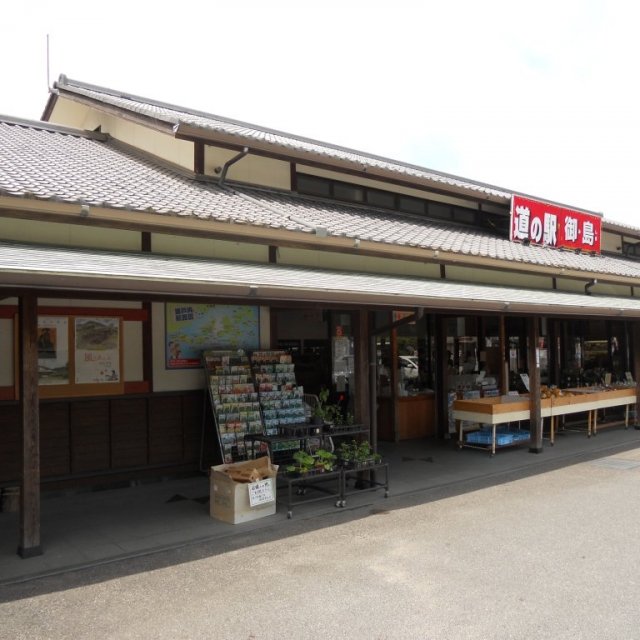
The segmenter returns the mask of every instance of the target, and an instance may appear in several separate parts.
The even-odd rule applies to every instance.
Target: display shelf
[[[263,425],[258,395],[253,382],[249,358],[242,350],[234,351],[209,350],[203,352],[202,357],[207,387],[212,409],[218,442],[223,463],[227,464],[247,459],[245,435],[250,434],[258,434],[263,432]]]
[[[453,405],[453,416],[457,423],[458,446],[488,449],[493,455],[499,446],[512,446],[524,443],[525,439],[499,444],[497,425],[530,419],[530,400],[528,395],[508,396],[463,400],[454,400]],[[606,389],[593,387],[587,387],[568,390],[570,394],[540,399],[541,418],[550,418],[550,443],[554,445],[555,423],[557,416],[586,412],[587,416],[587,436],[598,434],[597,412],[602,409],[621,406],[625,406],[625,426],[628,426],[629,406],[636,403],[635,387]],[[481,447],[476,443],[470,443],[464,438],[463,421],[489,425],[491,436],[490,442]]]
[[[388,462],[381,461],[361,468],[357,467],[342,467],[342,479],[341,498],[339,506],[346,507],[346,496],[356,494],[365,491],[374,491],[380,488],[384,488],[384,497],[387,498],[389,494],[389,466]],[[347,483],[351,477],[356,481],[356,487],[351,490],[347,490]],[[381,472],[384,472],[384,481],[377,480],[376,475]]]
[[[295,451],[302,446],[300,441],[296,439],[297,432],[293,431],[288,433],[283,428],[305,426],[306,419],[303,398],[304,388],[297,385],[294,366],[291,354],[283,350],[264,350],[254,352],[251,357],[252,374],[256,386],[263,419],[263,434],[267,436],[289,435],[290,437],[272,441],[268,447],[268,453],[275,464],[282,465],[288,462]],[[262,452],[266,451],[264,446]]]

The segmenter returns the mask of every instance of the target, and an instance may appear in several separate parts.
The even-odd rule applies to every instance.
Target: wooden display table
[[[555,417],[564,415],[583,412],[587,412],[587,433],[589,437],[597,433],[597,410],[617,406],[625,406],[625,427],[628,427],[629,406],[637,402],[635,387],[608,389],[586,387],[568,390],[573,394],[541,399],[541,417],[550,417],[550,443],[554,445],[555,431]],[[530,419],[530,401],[527,395],[520,396],[506,396],[468,400],[455,400],[453,406],[453,416],[456,421],[458,434],[458,443],[459,447],[468,446],[464,441],[462,421],[467,421],[492,425],[492,437],[489,447],[491,454],[496,454],[496,425]]]
[[[587,412],[587,436],[597,435],[597,410],[618,406],[625,406],[625,428],[628,428],[629,416],[629,407],[637,401],[635,387],[612,389],[607,390],[595,387],[583,387],[566,390],[574,394],[570,396],[562,396],[552,399],[552,410],[551,419],[550,442],[554,444],[555,420],[556,416],[564,415],[581,412]]]

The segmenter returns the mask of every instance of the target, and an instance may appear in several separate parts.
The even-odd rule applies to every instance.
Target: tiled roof
[[[78,288],[84,291],[113,291],[114,287],[121,291],[153,293],[166,296],[186,292],[195,296],[225,295],[250,301],[282,299],[355,304],[380,304],[392,306],[425,306],[453,310],[500,311],[509,308],[510,312],[549,313],[576,316],[609,316],[640,317],[640,299],[627,297],[586,296],[582,294],[462,283],[403,276],[393,276],[268,264],[256,264],[197,258],[189,258],[80,249],[42,247],[0,242],[0,286],[36,286],[40,288],[57,287],[63,282],[66,289]]]
[[[356,238],[366,241],[510,261],[518,263],[581,271],[587,274],[640,278],[640,263],[609,256],[592,256],[542,247],[523,246],[478,230],[460,228],[368,208],[319,201],[291,194],[233,186],[220,187],[214,182],[196,180],[192,174],[160,163],[105,136],[82,133],[41,123],[0,121],[0,195],[57,202],[67,202],[111,208],[272,228],[310,234],[313,226],[325,228],[329,236]]]
[[[496,187],[362,152],[242,122],[173,105],[169,105],[137,96],[133,96],[73,80],[61,75],[54,89],[63,94],[67,92],[146,117],[173,125],[185,124],[196,128],[223,133],[238,138],[238,143],[243,145],[258,142],[265,143],[289,152],[294,151],[323,156],[329,159],[349,162],[361,169],[365,167],[382,169],[409,178],[418,178],[504,199],[509,200],[512,194],[506,190]]]
[[[13,123],[0,121],[0,194],[137,211],[148,211],[179,216],[190,216],[252,224],[271,224],[269,213],[257,204],[211,185],[203,185],[179,170],[167,167],[135,153],[112,140],[62,130],[37,123]]]
[[[291,194],[268,192],[235,187],[239,191],[249,194],[259,203],[281,211],[299,221],[307,220],[319,227],[325,228],[330,235],[342,236],[402,246],[416,247],[428,250],[459,253],[464,255],[503,260],[520,263],[620,276],[640,277],[640,263],[607,255],[595,256],[560,250],[548,247],[528,246],[479,230],[423,221],[416,217],[390,215],[385,212],[342,205],[331,202],[321,203],[315,200]]]

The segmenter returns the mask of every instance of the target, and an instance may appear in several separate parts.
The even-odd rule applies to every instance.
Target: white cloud
[[[636,82],[639,43],[634,31],[638,16],[634,4],[615,0],[520,3],[497,0],[444,2],[329,1],[311,4],[287,1],[184,2],[160,9],[157,4],[118,1],[106,4],[40,2],[10,5],[0,28],[0,55],[3,62],[3,89],[0,95],[0,113],[38,119],[46,102],[46,33],[50,34],[50,68],[52,81],[61,73],[85,81],[387,156],[605,214],[609,218],[640,226],[635,213],[635,176],[640,135]]]

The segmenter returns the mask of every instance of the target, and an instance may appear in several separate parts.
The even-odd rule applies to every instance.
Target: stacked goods
[[[572,391],[567,390],[563,390],[555,386],[551,387],[545,386],[547,385],[542,385],[540,389],[541,399],[547,399],[561,397],[567,397],[575,395]]]

